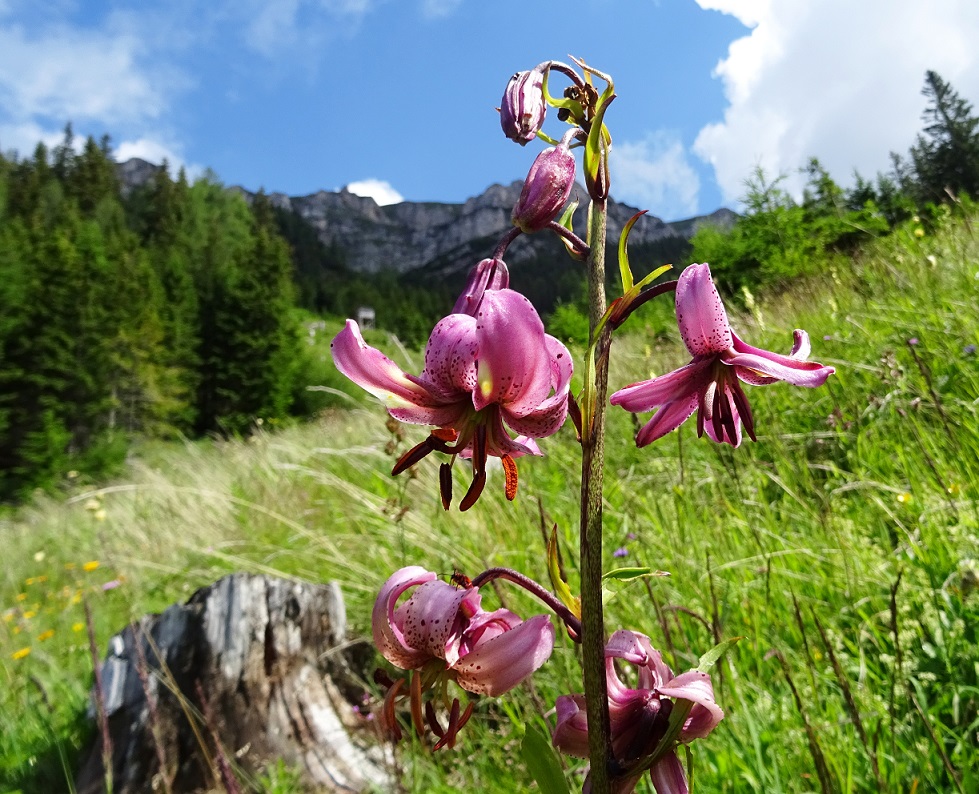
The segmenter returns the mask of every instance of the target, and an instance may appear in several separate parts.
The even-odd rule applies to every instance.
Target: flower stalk
[[[604,655],[605,635],[602,595],[602,544],[605,410],[608,386],[608,351],[611,341],[611,327],[602,321],[606,311],[605,280],[605,252],[607,213],[607,201],[593,199],[589,219],[588,240],[590,251],[587,260],[589,307],[590,346],[594,351],[593,383],[585,385],[591,388],[595,403],[586,414],[591,420],[583,423],[581,435],[582,461],[579,551],[581,572],[583,682],[587,704],[592,794],[609,794],[609,773],[612,754]]]

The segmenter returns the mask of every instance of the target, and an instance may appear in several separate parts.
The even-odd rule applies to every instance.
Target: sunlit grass
[[[965,791],[976,790],[979,683],[977,563],[979,556],[979,306],[979,247],[968,226],[957,222],[932,238],[900,230],[853,263],[827,262],[824,278],[766,300],[731,321],[749,343],[787,352],[794,326],[810,330],[816,358],[839,369],[826,386],[813,391],[780,386],[748,389],[760,440],[734,451],[699,439],[690,425],[643,450],[633,448],[634,419],[614,408],[609,415],[605,566],[644,565],[670,572],[671,576],[610,586],[607,625],[645,631],[678,671],[688,667],[719,638],[744,636],[715,677],[726,720],[695,752],[698,784],[708,791],[820,791],[811,737],[826,761],[822,773],[836,791],[955,791],[943,752]],[[230,571],[246,570],[343,584],[353,634],[368,635],[370,608],[380,582],[402,564],[420,564],[446,575],[506,564],[546,582],[542,530],[556,524],[573,587],[576,581],[578,453],[570,427],[543,443],[546,458],[521,461],[517,502],[505,502],[501,472],[493,472],[476,509],[445,514],[438,503],[436,462],[425,460],[415,473],[389,477],[392,461],[426,431],[388,426],[382,409],[359,393],[309,425],[259,432],[246,441],[148,445],[136,451],[125,479],[105,484],[71,484],[64,499],[43,498],[2,519],[5,564],[0,583],[0,789],[61,790],[86,731],[84,713],[92,669],[84,629],[83,600],[91,605],[100,644],[138,614],[159,610]],[[531,786],[519,758],[519,724],[541,717],[559,693],[578,690],[575,647],[563,638],[532,686],[502,702],[482,701],[454,752],[405,751],[405,783],[412,791],[513,791]],[[686,358],[678,339],[659,308],[630,320],[632,332],[613,345],[612,380],[616,386],[673,369]],[[525,614],[537,609],[521,592],[501,588],[506,604]],[[465,466],[456,466],[456,492],[467,487]],[[385,350],[411,370],[404,352],[389,344]]]

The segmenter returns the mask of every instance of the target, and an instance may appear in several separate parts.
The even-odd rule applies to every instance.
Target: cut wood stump
[[[117,794],[144,792],[248,791],[264,769],[280,762],[297,776],[305,790],[331,792],[392,791],[390,754],[375,737],[371,721],[356,708],[364,696],[363,673],[373,654],[369,646],[346,644],[344,602],[338,586],[301,583],[260,575],[234,574],[196,592],[186,604],[172,606],[160,615],[147,616],[112,637],[101,671],[101,698],[107,718],[112,770],[112,790]],[[78,794],[95,794],[105,789],[104,740],[99,726],[75,782]],[[93,690],[93,705],[100,696]]]

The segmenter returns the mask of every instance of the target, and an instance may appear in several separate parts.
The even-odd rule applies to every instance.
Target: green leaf
[[[617,581],[631,581],[637,579],[648,577],[661,577],[670,576],[669,572],[654,569],[647,567],[624,567],[611,570],[603,574],[602,579],[606,581],[612,580]]]
[[[559,760],[550,742],[539,728],[533,724],[529,724],[526,729],[521,746],[521,753],[528,770],[543,794],[571,794]]]
[[[623,294],[627,293],[633,287],[634,281],[628,258],[627,243],[628,235],[635,224],[647,211],[643,210],[634,215],[623,228],[619,238],[618,249],[618,261],[623,289]]]
[[[737,643],[745,637],[738,636],[727,640],[719,644],[710,650],[701,657],[696,669],[702,672],[709,672],[722,657]]]
[[[636,288],[640,290],[647,285],[663,274],[672,269],[672,265],[667,264],[658,268],[650,273],[637,283]]]
[[[574,596],[565,580],[561,577],[557,551],[557,525],[555,525],[548,541],[547,550],[548,557],[547,566],[552,585],[556,594],[563,604],[569,608],[576,617],[581,618],[581,607],[580,598]]]

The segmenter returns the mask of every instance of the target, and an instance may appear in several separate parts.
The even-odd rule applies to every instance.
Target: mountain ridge
[[[293,212],[306,222],[325,246],[341,250],[349,270],[367,275],[389,270],[401,275],[414,271],[431,275],[449,275],[467,271],[474,263],[471,258],[489,256],[493,243],[480,256],[477,243],[501,237],[511,226],[510,214],[523,186],[519,180],[507,185],[495,184],[462,203],[406,201],[381,207],[373,198],[355,195],[345,188],[338,191],[321,190],[304,196],[289,196],[278,191],[266,194],[273,205],[285,211]],[[630,233],[630,247],[664,243],[669,248],[684,245],[701,225],[709,224],[728,229],[738,216],[729,209],[721,208],[710,214],[668,223],[648,213],[639,219]],[[124,194],[147,183],[162,167],[134,157],[116,166]],[[551,235],[520,236],[506,257],[516,263],[539,257],[558,243]],[[613,244],[627,221],[640,210],[609,199],[609,241]],[[576,215],[575,230],[583,235],[587,206],[583,203]],[[237,185],[227,188],[252,201],[256,193]],[[586,190],[579,185],[572,195],[587,198]]]

